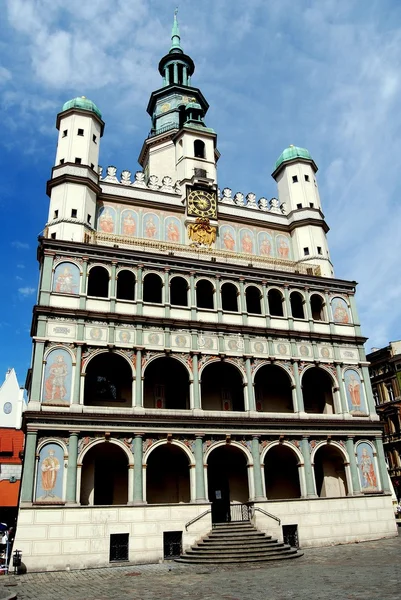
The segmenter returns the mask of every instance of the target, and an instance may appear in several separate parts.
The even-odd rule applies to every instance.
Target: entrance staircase
[[[296,558],[304,555],[298,549],[283,543],[261,532],[248,521],[242,522],[231,522],[215,524],[211,532],[199,541],[176,560],[177,562],[191,564],[221,564],[258,562]]]

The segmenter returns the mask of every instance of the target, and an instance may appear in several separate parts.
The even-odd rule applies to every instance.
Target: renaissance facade
[[[355,283],[335,278],[326,238],[328,228],[323,215],[316,178],[317,166],[307,150],[290,145],[278,158],[272,175],[278,185],[278,196],[269,200],[218,186],[216,133],[204,123],[208,105],[201,91],[190,83],[195,63],[183,52],[175,17],[170,51],[158,64],[163,86],[152,94],[147,109],[153,125],[139,155],[140,170],[135,173],[112,166],[102,169],[98,163],[104,123],[97,105],[82,96],[66,103],[57,117],[58,141],[55,165],[48,186],[50,205],[44,235],[39,241],[40,285],[32,326],[34,353],[27,383],[29,401],[24,420],[26,435],[23,479],[16,544],[29,570],[73,568],[108,564],[118,543],[126,544],[126,558],[135,563],[163,559],[163,543],[170,532],[182,537],[184,549],[210,530],[212,521],[228,520],[235,504],[249,504],[276,516],[283,526],[296,526],[302,547],[371,539],[397,534],[382,444],[382,430],[375,409],[355,299]],[[282,538],[279,522],[256,510],[253,517],[258,528]]]

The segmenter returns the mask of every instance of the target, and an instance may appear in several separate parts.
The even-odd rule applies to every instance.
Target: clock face
[[[10,414],[12,410],[12,404],[10,402],[6,402],[3,407],[3,410],[5,414]]]
[[[192,189],[187,196],[187,209],[188,215],[209,218],[217,218],[217,211],[216,194],[210,191],[201,189]]]

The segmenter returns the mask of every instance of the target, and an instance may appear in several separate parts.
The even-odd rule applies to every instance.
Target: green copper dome
[[[97,106],[90,100],[84,96],[80,97],[77,97],[68,101],[64,103],[62,110],[63,112],[72,108],[78,108],[82,110],[86,110],[95,113],[101,120],[102,116],[101,113]]]
[[[313,160],[308,150],[304,148],[293,146],[295,145],[291,145],[283,151],[277,160],[275,164],[275,170],[283,163],[297,158],[301,158],[309,160]]]

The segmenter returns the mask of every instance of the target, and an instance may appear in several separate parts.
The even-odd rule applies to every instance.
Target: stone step
[[[220,533],[215,533],[213,532],[208,534],[208,537],[218,540],[247,539],[253,539],[260,538],[265,539],[266,537],[264,533],[256,531],[252,532],[244,533],[232,533],[228,532]]]
[[[225,544],[215,543],[210,540],[201,540],[196,543],[196,547],[200,548],[211,549],[215,551],[221,548],[224,549],[233,549],[241,547],[246,547],[251,549],[258,548],[267,548],[276,546],[279,540],[269,540],[253,541],[250,543],[247,541],[230,542]]]
[[[303,552],[300,552],[293,548],[293,551],[285,553],[281,552],[282,553],[271,554],[255,557],[247,557],[241,558],[237,557],[233,558],[222,558],[217,555],[215,558],[203,557],[192,557],[190,558],[185,555],[175,560],[177,562],[189,564],[229,564],[254,562],[263,562],[277,560],[282,560],[298,558],[303,556]]]
[[[215,549],[209,549],[199,548],[193,547],[186,552],[187,556],[193,555],[214,556],[240,556],[244,555],[248,556],[280,552],[290,550],[291,548],[290,546],[282,544],[277,545],[269,548],[259,548],[251,549],[247,547],[243,547],[234,549],[219,549],[218,551]]]

